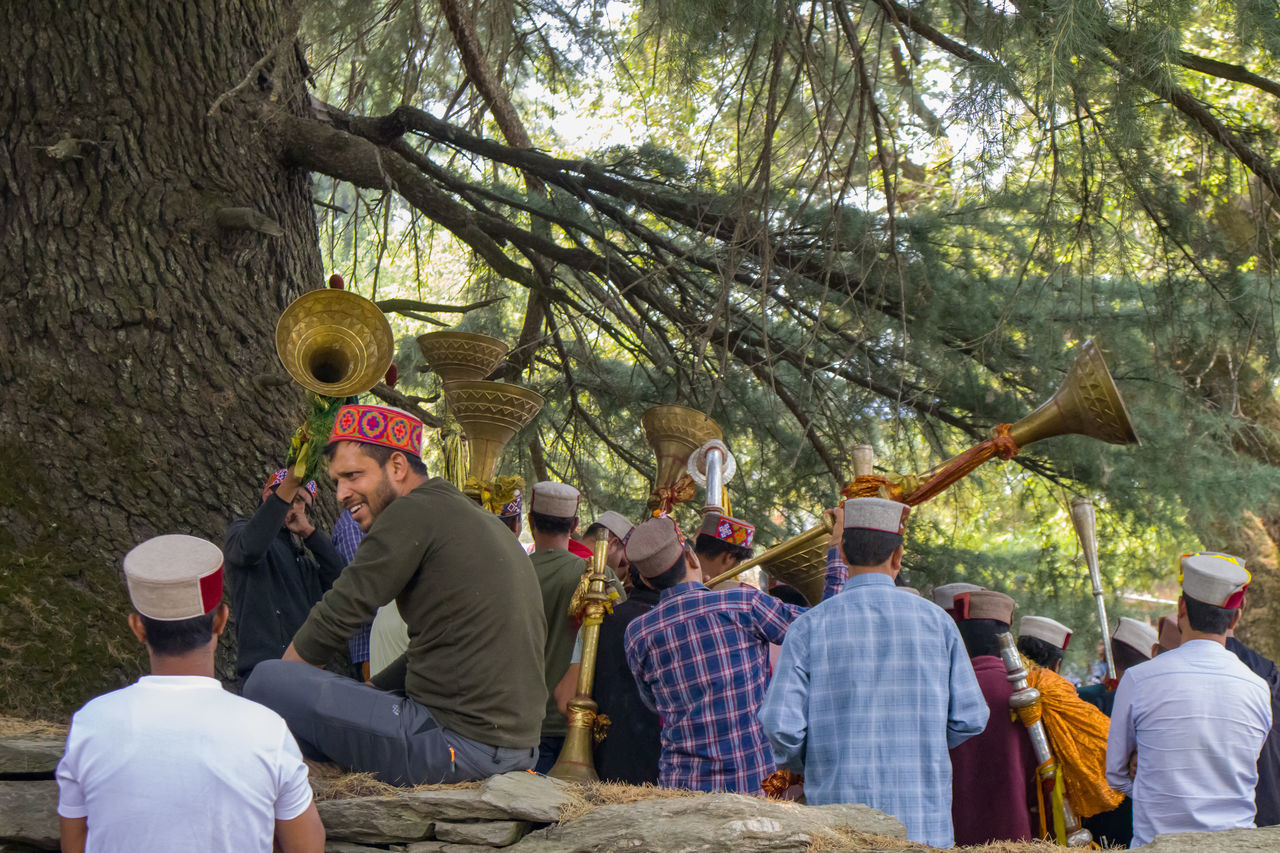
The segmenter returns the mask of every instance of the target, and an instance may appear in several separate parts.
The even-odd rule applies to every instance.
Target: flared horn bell
[[[1010,436],[1019,447],[1050,437],[1067,434],[1079,434],[1114,444],[1140,444],[1122,399],[1099,349],[1091,339],[1084,344],[1062,385],[1052,398],[1010,427]]]
[[[465,380],[482,380],[491,375],[505,357],[509,349],[506,343],[486,335],[449,330],[434,332],[418,336],[417,341],[428,367],[446,382]]]
[[[277,354],[283,366],[298,383],[321,396],[341,398],[369,391],[386,373],[394,357],[394,341],[391,328],[384,314],[374,303],[355,293],[336,289],[322,289],[305,293],[289,305],[278,320],[276,331]]]
[[[461,427],[468,441],[469,459],[468,474],[480,482],[486,482],[492,477],[497,461],[510,440],[536,416],[545,403],[545,399],[534,391],[514,384],[477,380],[457,380],[444,383],[444,394],[451,413]]]
[[[668,488],[674,485],[686,468],[689,456],[699,447],[711,439],[723,439],[723,433],[717,424],[706,414],[686,407],[675,405],[664,405],[650,408],[642,415],[642,424],[646,438],[654,452],[657,462],[657,475],[654,488]]]

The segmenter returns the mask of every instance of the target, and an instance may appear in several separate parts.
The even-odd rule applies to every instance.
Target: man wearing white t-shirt
[[[226,626],[229,610],[222,600],[222,555],[216,546],[195,537],[172,535],[147,540],[125,556],[124,569],[134,609],[127,619],[134,635],[148,647],[152,673],[130,686],[93,699],[74,715],[63,759],[57,768],[62,851],[181,851],[191,853],[271,853],[274,843],[285,853],[322,853],[325,839],[299,749],[281,717],[269,709],[224,691],[213,675],[216,640]]]

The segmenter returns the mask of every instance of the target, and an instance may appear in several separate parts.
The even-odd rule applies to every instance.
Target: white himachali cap
[[[1150,659],[1152,652],[1152,647],[1158,642],[1159,636],[1155,628],[1145,622],[1127,617],[1119,617],[1116,628],[1112,635],[1112,641],[1121,642]]]
[[[1244,569],[1244,560],[1232,555],[1213,552],[1182,554],[1180,584],[1185,595],[1200,602],[1229,609],[1238,609],[1243,603],[1243,598],[1251,580],[1249,572]]]
[[[215,609],[222,600],[223,584],[223,554],[219,548],[206,540],[183,534],[170,534],[152,538],[135,547],[124,558],[123,567],[131,600],[135,609],[144,616],[159,621],[176,621],[202,616]]]
[[[955,582],[935,587],[932,591],[932,596],[934,603],[946,610],[951,611],[954,607],[954,599],[957,594],[980,591],[982,587],[974,584],[962,582]]]
[[[541,481],[533,486],[530,507],[532,512],[552,517],[571,518],[576,516],[581,493],[571,485],[550,481]]]
[[[904,530],[906,520],[911,508],[905,504],[880,498],[851,498],[844,503],[843,529],[865,529],[901,535]]]
[[[634,529],[634,525],[618,512],[610,510],[604,512],[594,520],[593,525],[598,524],[603,526],[613,534],[625,542]]]
[[[1048,617],[1029,615],[1022,618],[1019,625],[1019,636],[1033,637],[1048,643],[1056,648],[1066,649],[1073,632],[1070,628]]]

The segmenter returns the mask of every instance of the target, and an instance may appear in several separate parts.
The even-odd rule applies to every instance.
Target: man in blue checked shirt
[[[651,519],[636,527],[626,545],[626,556],[642,582],[662,592],[657,606],[628,624],[624,641],[626,656],[643,700],[662,720],[659,783],[664,786],[706,791],[759,792],[762,780],[776,769],[764,734],[756,718],[767,680],[769,643],[781,643],[791,622],[805,609],[786,604],[754,588],[711,591],[702,584],[699,563],[670,517]],[[843,580],[843,565],[829,567],[826,592],[833,595]]]
[[[349,511],[344,509],[335,522],[332,538],[333,544],[346,563],[350,563],[365,535]],[[370,672],[370,642],[371,624],[364,624],[348,641],[349,651],[352,663],[359,669],[364,680],[368,680],[373,673]]]
[[[990,713],[955,623],[945,610],[893,586],[901,566],[904,523],[910,507],[874,497],[846,501],[842,521],[835,526],[843,534],[828,552],[828,566],[842,565],[840,547],[847,558],[849,578],[842,592],[798,618],[788,632],[774,676],[759,715],[779,766],[804,775],[804,790],[808,804],[864,803],[898,818],[907,827],[909,840],[941,847],[954,846],[951,812],[952,770],[948,750],[984,730]]]

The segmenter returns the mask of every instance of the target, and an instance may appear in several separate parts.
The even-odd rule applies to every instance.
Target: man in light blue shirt
[[[1254,826],[1258,755],[1273,722],[1268,685],[1225,647],[1226,634],[1237,622],[1250,577],[1239,558],[1217,553],[1183,554],[1178,616],[1182,645],[1126,671],[1116,692],[1107,748],[1107,780],[1112,787],[1130,795],[1133,801],[1133,848],[1149,844],[1158,834],[1216,831]]]
[[[984,730],[990,713],[954,620],[942,608],[893,586],[901,564],[906,505],[876,498],[850,499],[837,515],[828,562],[839,562],[841,545],[850,573],[843,591],[796,619],[789,630],[759,718],[779,766],[804,775],[805,798],[809,804],[863,803],[892,815],[906,826],[910,840],[940,847],[953,847],[951,762],[948,750]]]

